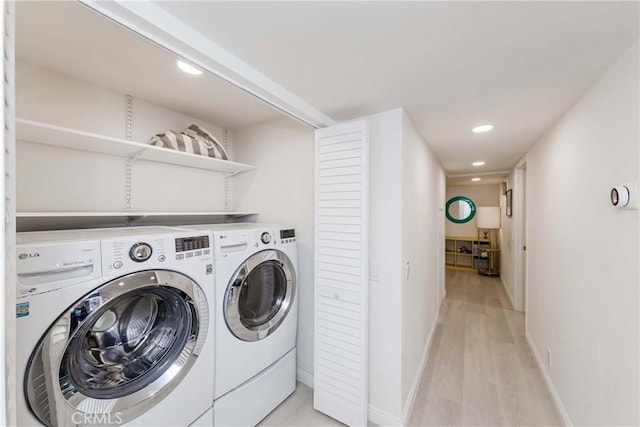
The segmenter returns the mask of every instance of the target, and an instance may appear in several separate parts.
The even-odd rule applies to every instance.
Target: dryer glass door
[[[238,307],[240,318],[244,324],[254,327],[262,325],[273,318],[279,311],[286,295],[287,279],[281,264],[276,261],[270,260],[262,263],[249,272],[241,289],[238,301]]]
[[[186,276],[173,272],[159,270],[136,273],[120,278],[101,287],[77,302],[54,323],[35,350],[28,367],[27,394],[32,409],[41,421],[48,425],[68,424],[74,413],[118,413],[118,422],[125,422],[138,416],[177,385],[192,365],[200,350],[206,336],[208,313],[207,302],[200,288]],[[57,358],[57,369],[50,369]],[[71,412],[61,410],[68,407]],[[46,397],[41,394],[47,389]]]
[[[276,250],[267,250],[256,253],[245,261],[235,272],[226,291],[225,302],[225,319],[230,330],[236,337],[246,341],[254,341],[264,338],[272,333],[282,324],[288,313],[295,296],[296,281],[295,274],[291,261],[283,252]]]

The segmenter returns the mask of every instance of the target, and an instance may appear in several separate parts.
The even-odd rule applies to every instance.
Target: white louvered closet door
[[[314,408],[350,426],[367,426],[368,388],[368,330],[367,326],[368,296],[368,139],[367,121],[359,121],[316,130],[316,141],[315,246],[315,338],[314,367]]]
[[[3,48],[2,64],[4,79],[1,91],[4,102],[0,109],[4,132],[0,149],[0,169],[4,169],[1,174],[4,178],[3,194],[0,200],[1,209],[4,213],[4,220],[0,227],[0,233],[4,238],[4,259],[0,261],[0,275],[4,276],[4,294],[0,298],[3,302],[0,312],[0,378],[0,425],[16,425],[16,408],[17,394],[21,388],[21,382],[17,383],[15,347],[17,339],[16,334],[15,313],[16,291],[16,252],[15,248],[16,236],[16,170],[15,111],[15,2],[0,0],[0,7],[2,11],[2,20],[0,24],[0,31]]]

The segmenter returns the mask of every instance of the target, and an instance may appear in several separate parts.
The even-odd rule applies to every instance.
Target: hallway
[[[482,277],[476,273],[447,269],[446,278],[447,296],[443,302],[428,358],[409,422],[410,426],[478,425],[493,426],[506,425],[552,426],[563,425],[524,335],[524,314],[514,311],[499,278]]]

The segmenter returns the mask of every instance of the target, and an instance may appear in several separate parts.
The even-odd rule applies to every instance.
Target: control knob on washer
[[[266,232],[265,232],[261,234],[261,241],[265,244],[269,244],[271,241],[271,237],[270,233]]]
[[[153,251],[150,245],[144,242],[140,242],[133,245],[130,250],[129,255],[132,260],[136,262],[143,262],[147,260],[151,257]]]

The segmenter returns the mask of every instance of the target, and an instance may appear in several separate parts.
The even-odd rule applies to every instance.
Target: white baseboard
[[[535,359],[551,394],[555,405],[559,412],[565,425],[569,427],[573,426],[573,425],[560,396],[553,382],[533,341],[528,331],[525,331],[526,339],[531,349]]]
[[[315,387],[314,386],[314,381],[313,374],[310,373],[299,368],[298,367],[296,371],[297,375],[297,381],[311,388]]]
[[[385,411],[379,409],[370,405],[368,407],[368,420],[382,427],[391,426],[396,427],[402,425],[402,421],[398,418],[391,414]]]
[[[389,413],[369,405],[368,408],[368,420],[382,427],[385,426],[401,426],[402,424],[401,420]],[[297,380],[311,388],[313,388],[313,374],[298,368],[297,371]]]
[[[419,368],[415,376],[408,394],[409,398],[404,406],[402,414],[403,425],[407,425],[417,394],[419,385],[426,365],[427,360],[433,337],[436,329],[439,316],[439,308],[433,321],[432,326],[419,363]]]
[[[515,307],[513,297],[506,282],[505,283],[504,278],[501,274],[500,278],[504,289],[508,296],[512,306],[515,310]]]

